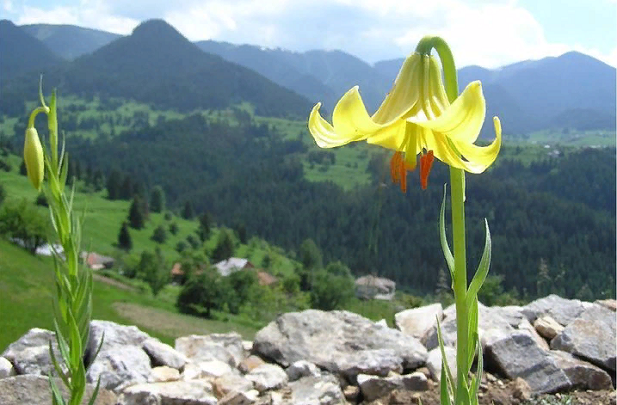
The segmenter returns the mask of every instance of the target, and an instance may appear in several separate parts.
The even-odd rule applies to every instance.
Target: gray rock
[[[22,375],[0,379],[0,403],[3,405],[49,405],[52,401],[48,377],[35,375]],[[105,389],[101,388],[98,393],[95,405],[115,405],[118,399],[114,393]],[[88,383],[82,404],[87,404],[91,397],[94,387]],[[61,393],[66,400],[68,398],[68,394],[60,379],[56,379],[56,384],[60,389]]]
[[[193,381],[180,381],[133,385],[125,389],[120,398],[124,405],[217,405],[217,399],[213,396],[210,382],[203,380],[195,380]]]
[[[524,317],[520,307],[513,306],[507,307],[487,307],[480,303],[478,306],[479,317],[478,324],[479,334],[481,335],[493,329],[499,329],[508,332],[514,331]],[[444,318],[441,324],[443,341],[445,345],[454,347],[456,343],[456,315],[455,306],[452,305],[444,310]],[[422,342],[429,351],[438,347],[438,340],[437,325],[435,325],[427,331],[421,340]]]
[[[531,336],[535,339],[540,348],[547,351],[551,349],[550,348],[548,342],[539,334],[531,323],[527,319],[523,319],[519,325],[517,329],[529,332]]]
[[[377,326],[373,321],[346,311],[337,311],[327,312],[316,310],[283,314],[256,334],[253,350],[263,358],[271,359],[286,367],[298,360],[306,360],[334,373],[345,374],[351,378],[363,370],[379,370],[378,373],[383,374],[387,370],[412,369],[422,365],[425,361],[427,354],[426,350],[417,340],[394,329]]]
[[[385,396],[395,390],[426,391],[428,388],[428,382],[426,376],[421,373],[417,372],[409,375],[395,375],[387,377],[380,377],[369,375],[360,374],[357,378],[359,386],[365,401],[372,401]]]
[[[616,367],[616,348],[615,344],[616,336],[616,323],[615,312],[599,305],[594,305],[569,324],[564,330],[551,341],[551,348],[568,352],[580,357],[598,366],[615,371]]]
[[[339,405],[345,403],[345,397],[339,383],[338,379],[332,375],[328,374],[320,377],[312,376],[307,376],[289,384],[292,391],[292,403],[295,405]]]
[[[49,344],[51,340],[56,359],[61,362],[61,356],[56,343],[55,333],[48,330],[37,328],[33,328],[15,342],[11,343],[5,350],[2,355],[5,358],[13,365],[15,371],[17,375],[30,374],[43,375],[48,376],[51,371],[56,375],[49,353]],[[64,366],[62,370],[67,370]]]
[[[360,388],[354,385],[348,385],[348,386],[344,388],[343,393],[346,400],[351,402],[354,403],[358,402],[358,398],[360,394]]]
[[[16,372],[11,362],[5,358],[4,357],[0,357],[0,379],[10,377],[16,374]]]
[[[175,349],[193,361],[221,360],[227,363],[232,367],[237,367],[244,358],[244,349],[241,336],[235,333],[223,334],[197,335],[193,335],[176,339],[175,344]]]
[[[556,321],[562,325],[566,326],[579,316],[586,308],[585,304],[579,300],[573,300],[562,298],[554,294],[536,300],[523,307],[522,311],[532,325],[537,318],[545,315],[549,315]]]
[[[214,388],[214,392],[218,399],[226,396],[232,392],[240,392],[244,393],[253,390],[253,382],[246,378],[242,376],[230,373],[216,378],[213,383]]]
[[[443,318],[443,309],[440,303],[430,305],[406,310],[395,314],[395,324],[398,329],[407,335],[420,339],[432,328],[436,325],[437,320],[438,318],[440,322]]]
[[[431,378],[435,381],[441,381],[442,357],[440,348],[436,348],[428,352],[427,367],[430,372]],[[456,354],[456,349],[447,345],[444,349],[446,355],[446,359],[452,375],[455,380],[457,373]]]
[[[180,379],[180,374],[177,369],[166,366],[160,366],[152,368],[148,382],[163,382],[176,381]]]
[[[103,345],[101,348],[101,352],[109,348],[117,346],[123,347],[132,346],[141,347],[144,341],[149,338],[149,335],[139,329],[135,326],[130,326],[122,325],[109,321],[93,320],[90,325],[90,336],[88,344],[88,363],[92,362],[90,358],[96,351],[101,343],[101,339],[103,339]]]
[[[321,373],[319,369],[312,363],[305,360],[300,360],[292,364],[285,370],[287,374],[290,381],[295,381],[303,377],[309,376],[320,377]]]
[[[144,351],[151,357],[152,366],[166,366],[180,370],[182,369],[187,361],[187,359],[185,355],[177,351],[169,345],[165,344],[154,338],[149,338],[143,342],[142,347]]]
[[[617,300],[613,299],[605,299],[603,300],[597,300],[593,303],[595,304],[603,306],[615,312],[617,309]]]
[[[245,374],[249,372],[253,369],[265,363],[261,358],[255,355],[251,355],[242,360],[238,366],[239,371],[240,371]]]
[[[512,380],[520,376],[528,383],[534,393],[550,393],[571,388],[571,383],[564,371],[559,368],[549,352],[541,348],[535,338],[528,331],[515,331],[508,333],[495,329],[482,336],[485,356],[485,363],[494,365],[505,375]]]
[[[264,364],[250,371],[246,376],[247,379],[253,382],[255,387],[260,393],[268,390],[275,390],[286,386],[288,382],[288,376],[282,368],[273,364]]]
[[[388,327],[389,327],[386,320],[384,319],[382,319],[374,323],[376,324],[376,325],[387,328]]]
[[[536,319],[533,324],[537,332],[542,336],[550,341],[556,336],[563,331],[564,327],[547,314]]]
[[[355,354],[336,355],[336,363],[333,369],[344,376],[348,378],[351,382],[355,382],[355,379],[358,374],[364,374],[382,376],[386,376],[391,372],[402,373],[403,369],[403,360],[400,355],[391,349],[377,349],[373,350],[365,350]]]
[[[130,345],[128,346],[113,346],[101,351],[94,362],[89,368],[87,374],[87,381],[95,384],[100,377],[100,386],[118,392],[129,385],[147,382],[150,376],[151,370],[150,359],[146,353],[140,347]]]
[[[256,401],[260,393],[256,390],[252,390],[247,392],[242,392],[234,391],[219,399],[218,405],[250,405],[256,402]]]
[[[612,389],[612,383],[610,375],[602,369],[591,364],[576,358],[569,353],[553,349],[550,353],[556,364],[559,368],[563,370],[570,380],[573,389],[586,390],[608,390]]]
[[[219,377],[227,374],[232,373],[233,369],[225,362],[216,359],[207,361],[191,362],[186,364],[182,376],[182,380],[191,380],[212,377]]]

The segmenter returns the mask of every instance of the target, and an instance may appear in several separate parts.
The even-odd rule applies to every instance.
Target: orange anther
[[[421,186],[423,190],[427,188],[428,182],[428,178],[434,159],[434,155],[432,149],[426,154],[422,155],[420,159],[420,174]]]

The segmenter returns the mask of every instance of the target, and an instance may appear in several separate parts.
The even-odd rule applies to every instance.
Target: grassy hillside
[[[33,256],[21,248],[0,238],[0,292],[3,298],[0,307],[0,352],[30,329],[34,327],[53,329],[51,305],[53,282],[53,266],[51,258]],[[246,338],[251,338],[257,329],[257,325],[249,325],[235,322],[232,316],[229,322],[201,319],[179,314],[175,307],[170,294],[163,293],[155,299],[148,293],[143,293],[135,289],[120,285],[112,285],[109,280],[97,276],[94,283],[93,304],[93,319],[108,320],[124,324],[134,324],[148,333],[172,344],[176,337],[193,333],[200,334],[230,331],[234,330],[240,333]]]
[[[117,267],[113,271],[95,273],[93,318],[134,325],[165,342],[172,344],[175,338],[183,335],[236,331],[249,340],[265,322],[225,313],[216,315],[216,320],[207,320],[178,313],[175,303],[180,287],[168,284],[155,299],[144,282],[126,279],[117,273]],[[34,256],[0,236],[0,293],[3,297],[0,306],[0,353],[11,343],[33,327],[53,329],[50,306],[54,286],[53,277],[53,263],[50,257]],[[116,256],[120,253],[112,245],[116,240],[121,221],[125,220],[130,202],[107,200],[102,193],[91,193],[77,192],[74,200],[77,212],[85,210],[83,250],[90,246],[92,251]],[[160,247],[170,266],[181,255],[173,249],[178,241],[183,240],[197,229],[197,221],[190,221],[174,216],[171,221],[165,220],[163,214],[151,214],[146,228],[138,231],[130,229],[134,247],[131,253],[135,260],[141,251]],[[252,238],[245,244],[238,244],[234,256],[247,258],[258,267],[267,254],[270,258],[269,272],[283,277],[293,271],[294,261],[281,249],[257,238]],[[0,183],[6,191],[7,201],[25,199],[33,202],[37,195],[25,177],[18,174],[17,169],[21,160],[16,156],[9,156],[8,160],[13,168],[11,172],[0,171]],[[352,300],[349,309],[366,315],[374,319],[387,318],[391,323],[395,308],[392,303]],[[163,244],[157,244],[149,238],[157,224],[177,223],[179,230],[177,235],[168,234],[168,240]],[[204,250],[213,250],[219,230],[215,227],[210,238],[204,245]],[[46,208],[40,207],[41,212],[46,212]]]

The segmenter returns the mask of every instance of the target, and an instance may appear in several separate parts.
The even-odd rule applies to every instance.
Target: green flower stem
[[[466,240],[464,202],[465,198],[465,172],[461,169],[450,167],[451,209],[452,220],[454,260],[453,285],[455,300],[457,327],[457,387],[455,395],[455,405],[467,405],[470,399],[468,395],[467,376],[470,366],[469,361],[469,309],[467,300]],[[457,74],[453,56],[449,46],[442,38],[429,36],[422,38],[415,51],[424,55],[429,55],[432,49],[436,50],[441,60],[444,72],[445,90],[451,104],[458,96],[458,89]]]
[[[453,285],[455,299],[457,328],[457,393],[455,401],[456,405],[464,403],[459,395],[462,387],[461,384],[466,384],[467,378],[467,370],[469,370],[468,355],[469,318],[467,300],[466,243],[465,223],[464,200],[464,171],[450,166],[451,207],[452,219],[454,260],[455,266]]]

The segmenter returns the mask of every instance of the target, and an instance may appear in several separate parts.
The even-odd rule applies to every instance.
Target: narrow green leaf
[[[442,366],[440,382],[440,399],[441,405],[449,405],[453,402],[451,402],[451,398],[448,391],[448,386],[444,364],[442,362]]]
[[[444,254],[451,276],[451,280],[454,280],[454,258],[448,244],[445,227],[445,212],[447,189],[447,187],[444,183],[444,193],[441,206],[439,225],[440,227],[440,238],[442,250]]]
[[[59,390],[52,376],[50,374],[49,379],[50,388],[52,393],[52,404],[55,405],[65,405],[65,402],[59,391]]]
[[[470,369],[475,356],[476,347],[478,335],[478,323],[479,321],[478,304],[477,296],[472,299],[473,300],[471,307],[468,311],[468,365]]]
[[[88,403],[88,405],[94,405],[94,401],[95,401],[98,395],[99,390],[100,386],[100,376],[97,381],[97,383],[90,399]]]
[[[68,367],[70,364],[70,350],[69,345],[64,337],[56,319],[54,319],[54,322],[56,334],[56,339],[58,346],[60,352],[63,360]]]
[[[51,153],[53,163],[57,165],[57,155],[58,151],[57,149],[58,139],[57,141],[58,130],[56,98],[56,90],[54,89],[52,93],[49,106],[48,123]]]
[[[477,354],[478,358],[476,374],[475,378],[472,382],[470,395],[472,400],[476,404],[478,404],[478,395],[479,387],[482,381],[483,373],[483,356],[481,343],[478,337],[476,337],[477,342]]]
[[[96,358],[98,357],[99,353],[100,352],[104,342],[105,338],[104,331],[101,337],[101,340],[98,346],[96,351],[89,361],[91,361],[90,364],[93,364]]]
[[[485,231],[486,233],[484,250],[477,270],[470,284],[467,295],[468,299],[467,304],[469,310],[472,303],[485,280],[489,270],[491,258],[491,238],[488,223],[485,218]]]
[[[442,370],[445,369],[447,378],[446,381],[447,381],[451,391],[453,393],[455,392],[455,388],[454,381],[450,368],[448,364],[445,352],[445,346],[443,340],[440,323],[439,319],[437,317],[437,324],[438,342],[442,358]]]
[[[65,374],[62,369],[53,351],[53,347],[51,341],[49,343],[49,347],[50,357],[55,370],[58,375],[62,380],[64,384],[67,388],[70,388],[70,382]],[[51,380],[53,376],[51,372],[50,372],[49,376],[50,380]]]

